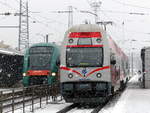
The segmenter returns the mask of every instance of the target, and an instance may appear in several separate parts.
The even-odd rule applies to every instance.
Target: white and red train
[[[87,103],[91,102],[96,103],[102,102],[114,92],[120,88],[123,88],[125,84],[128,80],[128,75],[129,69],[128,62],[128,58],[107,33],[97,25],[89,24],[84,24],[80,25],[74,26],[67,31],[64,38],[61,50],[61,65],[60,69],[61,69],[60,73],[61,91],[62,95],[66,101],[66,102],[83,103]]]

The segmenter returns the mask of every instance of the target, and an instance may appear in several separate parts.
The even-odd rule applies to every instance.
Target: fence
[[[40,109],[42,106],[42,102],[45,102],[47,105],[49,101],[55,101],[57,96],[58,96],[59,92],[59,85],[53,84],[55,85],[42,85],[27,87],[28,88],[24,87],[18,89],[14,89],[7,91],[1,91],[0,94],[0,113],[6,113],[10,112],[14,113],[14,111],[18,109],[22,109],[23,113],[25,113],[26,109],[27,106],[31,106],[31,111],[34,112],[35,104],[39,104]]]

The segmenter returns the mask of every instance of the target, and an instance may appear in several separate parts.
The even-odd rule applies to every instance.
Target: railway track
[[[81,105],[76,104],[72,104],[64,108],[57,112],[55,113],[65,113],[70,112],[71,113],[71,109],[72,110],[80,106]],[[89,109],[89,113],[98,113],[108,102],[105,103],[97,106],[93,109],[94,108],[90,108],[90,107],[89,105],[90,111]],[[76,110],[73,112],[80,111],[85,111],[83,109],[84,105],[81,110],[79,107],[77,110]],[[86,110],[88,111],[87,108]],[[91,110],[92,109],[94,110]]]
[[[108,101],[103,104],[99,105],[95,108],[93,110],[91,113],[98,113],[108,102]]]
[[[122,94],[122,92],[126,89],[124,88],[123,90],[119,90],[114,93],[114,94],[110,96],[108,100],[107,100],[102,104],[101,104],[94,108],[92,112],[90,113],[97,113],[105,106],[110,102],[112,101]]]
[[[78,106],[78,104],[74,104],[70,105],[55,113],[66,113],[71,110]]]
[[[120,90],[116,92],[111,96],[107,99],[106,100],[103,104],[95,105],[93,109],[93,106],[92,109],[90,105],[88,105],[89,107],[88,106],[89,110],[85,109],[87,111],[90,113],[96,113],[100,112],[102,108],[103,108],[109,103],[115,99],[119,96],[121,95],[121,93],[125,90],[120,91]],[[57,112],[58,113],[65,113],[70,112],[71,113],[72,110],[74,110],[73,112],[74,112],[78,111],[76,112],[79,113],[79,111],[81,112],[85,111],[84,110],[83,108],[86,106],[81,105],[81,106],[78,104],[73,104],[69,106],[68,106]],[[73,109],[77,108],[78,108],[78,109],[76,110]],[[78,107],[81,107],[82,109],[79,108]]]
[[[89,107],[91,109],[88,110],[84,108],[84,109],[83,111],[83,107],[82,109],[79,108],[73,111],[73,113],[79,112],[77,113],[82,112],[83,112],[85,110],[89,112],[90,113],[97,113],[108,103],[104,104],[103,104],[96,107],[94,109]],[[71,104],[73,105],[68,106],[57,112],[55,113],[67,113],[67,112],[71,113],[71,111],[79,106],[80,105],[75,104]],[[94,110],[91,110],[92,109]]]

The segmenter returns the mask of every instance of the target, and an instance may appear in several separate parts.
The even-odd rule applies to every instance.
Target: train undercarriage
[[[30,86],[35,85],[50,84],[51,84],[55,82],[56,81],[56,77],[52,76],[46,76],[48,75],[42,76],[44,75],[40,76],[39,75],[37,76],[28,76],[24,77],[24,86],[28,86],[26,87]]]
[[[62,95],[66,101],[66,102],[81,103],[102,103],[106,101],[106,99],[107,99],[112,95],[113,91],[112,92],[113,87],[111,87],[111,84],[107,82],[81,82],[83,83],[79,82],[68,82],[66,83],[62,83],[61,86]]]

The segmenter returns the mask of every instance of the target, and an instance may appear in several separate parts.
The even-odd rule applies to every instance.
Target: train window
[[[38,70],[49,69],[50,67],[50,60],[52,55],[53,49],[53,47],[50,47],[41,46],[37,47],[34,47],[30,48],[29,54],[30,52],[29,63],[29,69],[34,69]]]
[[[53,51],[53,47],[49,47],[41,46],[37,46],[39,47],[34,47],[30,48],[29,53],[32,54],[45,53],[52,53]]]
[[[38,70],[49,69],[50,68],[50,64],[51,60],[50,62],[51,56],[51,54],[32,54],[31,56],[30,54],[29,61],[30,61],[29,64],[29,69],[34,69]]]
[[[91,47],[93,48],[87,47],[88,48],[82,47],[78,47],[80,48],[67,48],[66,55],[66,63],[68,67],[93,67],[102,66],[103,62],[103,48],[99,47]]]
[[[92,45],[92,39],[90,38],[79,38],[78,41],[78,45]]]

